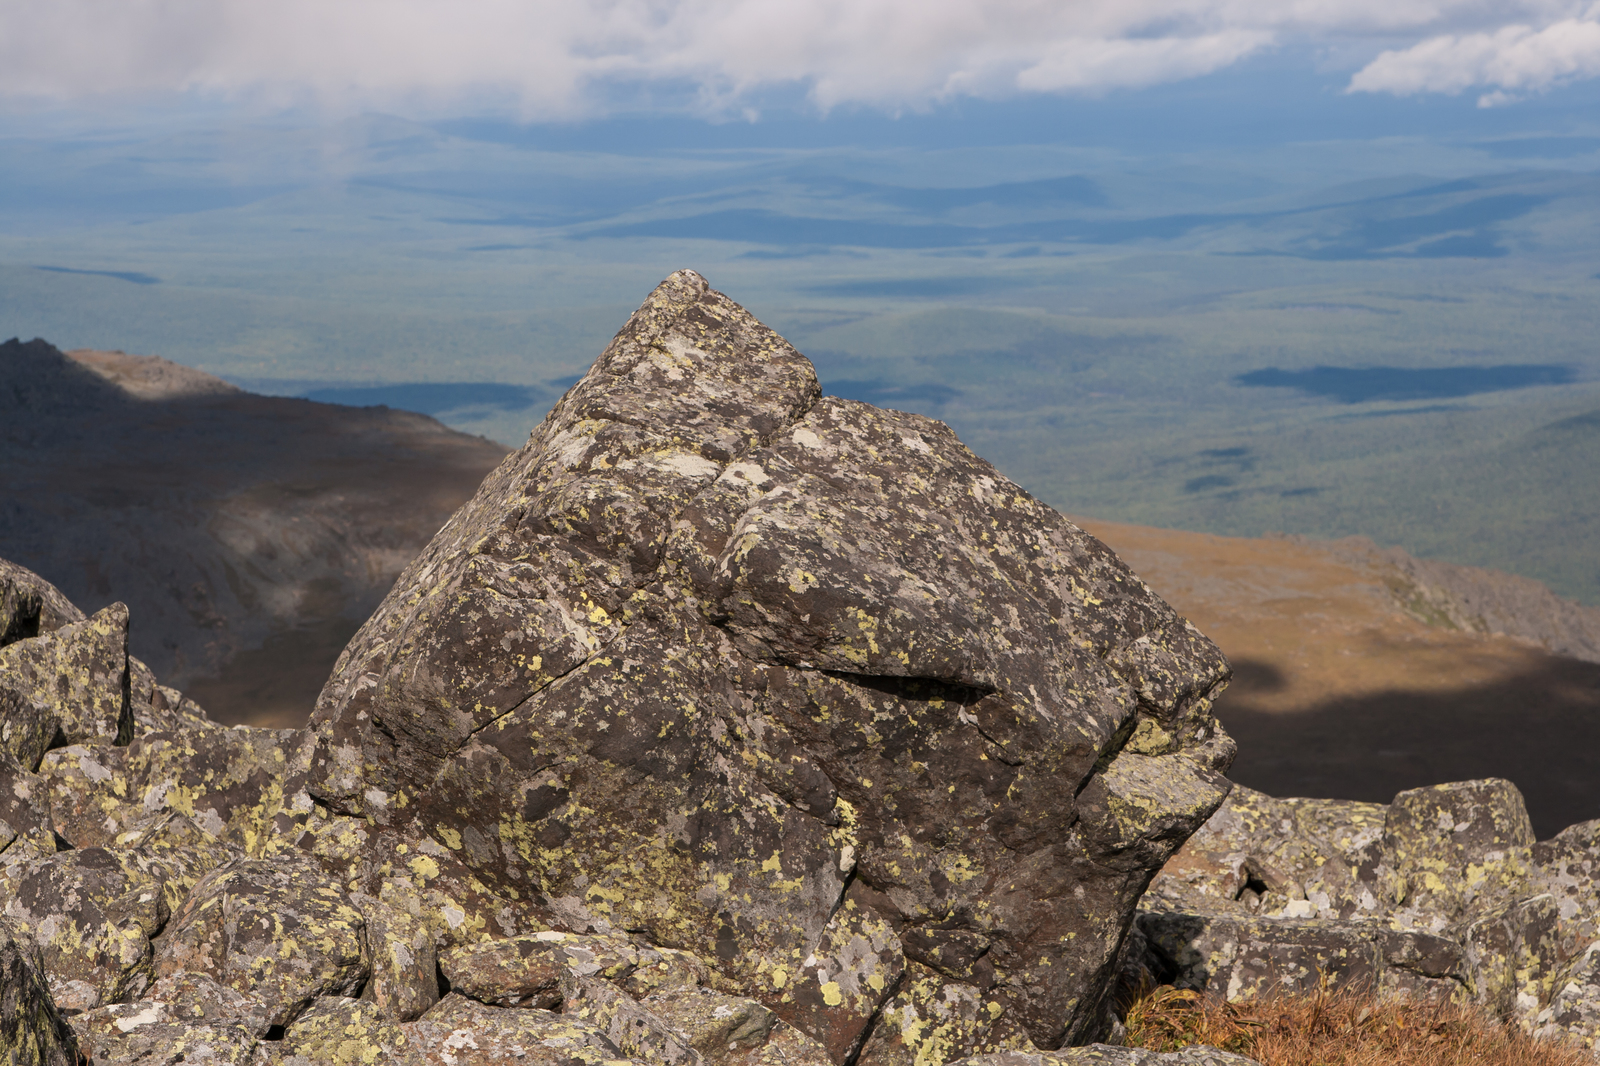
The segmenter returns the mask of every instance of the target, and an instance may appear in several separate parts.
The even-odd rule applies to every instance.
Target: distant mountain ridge
[[[451,430],[422,414],[253,395],[209,374],[157,357],[87,350],[64,353],[46,342],[12,340],[0,346],[0,556],[32,569],[92,610],[118,599],[134,608],[133,652],[202,700],[221,718],[302,720],[342,645],[376,605],[401,569],[506,453],[500,445]]]

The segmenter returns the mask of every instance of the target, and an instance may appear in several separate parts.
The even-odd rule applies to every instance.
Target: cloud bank
[[[1200,76],[1286,42],[1325,44],[1379,54],[1349,80],[1350,91],[1395,93],[1482,91],[1489,104],[1600,73],[1600,5],[1558,0],[334,0],[14,0],[0,8],[0,94],[17,100],[78,101],[188,93],[276,105],[307,102],[340,109],[378,106],[423,111],[486,105],[529,119],[577,118],[603,111],[622,93],[707,113],[738,113],[767,90],[801,88],[819,110],[854,104],[893,111],[928,107],[958,97],[1000,98],[1031,93],[1101,93]]]
[[[1479,97],[1479,107],[1513,102],[1520,94],[1547,89],[1563,83],[1600,76],[1600,2],[1578,17],[1560,19],[1542,27],[1514,23],[1492,31],[1430,37],[1406,49],[1384,52],[1351,78],[1350,91],[1386,92],[1403,95],[1425,92],[1457,93],[1478,86],[1495,87]]]

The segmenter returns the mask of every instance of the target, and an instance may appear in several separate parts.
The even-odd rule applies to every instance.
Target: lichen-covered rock
[[[772,1011],[755,1001],[702,989],[681,988],[648,996],[640,1004],[671,1027],[689,1047],[698,1053],[706,1066],[827,1066],[832,1060],[824,1047],[777,1017]]]
[[[150,687],[142,699],[138,688],[134,688],[132,699],[137,735],[157,731],[176,732],[202,730],[218,726],[195,701],[178,690],[167,686],[156,684]],[[131,656],[129,664],[136,664],[148,672],[148,668]]]
[[[1506,1020],[1553,1035],[1568,1018],[1575,1039],[1585,1039],[1584,980],[1574,978],[1576,960],[1597,937],[1600,821],[1575,825],[1549,841],[1534,843],[1521,796],[1511,783],[1492,779],[1447,784],[1403,792],[1388,806],[1323,800],[1277,799],[1240,788],[1163,868],[1140,905],[1144,912],[1119,979],[1129,992],[1146,980],[1168,980],[1234,998],[1259,994],[1267,986],[1310,987],[1323,967],[1338,981],[1366,975],[1381,989],[1426,997],[1449,996],[1482,1004]]]
[[[728,992],[758,1001],[845,1061],[914,962],[960,999],[983,1005],[942,1052],[950,1059],[1023,1035],[1042,1048],[1092,1036],[1106,1026],[1103,996],[1134,906],[1150,875],[1225,796],[1232,746],[1208,712],[1229,671],[1223,656],[1099,543],[976,458],[939,422],[823,396],[809,362],[694,273],[678,272],[662,284],[546,420],[418,557],[346,650],[314,713],[304,787],[317,803],[396,835],[390,874],[442,847],[474,886],[461,923],[486,933],[628,930],[708,960]]]
[[[285,1031],[280,1046],[272,1050],[271,1060],[284,1066],[421,1066],[426,1060],[412,1045],[412,1038],[391,1015],[374,1003],[345,997],[327,997],[318,1000]]]
[[[84,614],[50,583],[22,566],[0,558],[0,647],[43,634],[54,632],[64,626],[84,620]]]
[[[278,816],[276,834],[266,841],[267,855],[289,851],[315,857],[333,880],[345,885],[353,894],[376,897],[385,905],[413,916],[431,934],[437,951],[445,951],[491,939],[516,936],[549,929],[549,911],[526,900],[509,900],[492,892],[453,851],[430,838],[404,837],[395,827],[376,824],[362,818],[330,815],[300,790],[291,795],[288,808]]]
[[[149,814],[131,796],[126,769],[127,748],[102,743],[91,745],[76,744],[48,751],[38,765],[38,773],[46,790],[54,830],[75,848],[112,846],[118,835]]]
[[[583,935],[551,931],[487,941],[445,952],[439,959],[439,967],[453,991],[492,1006],[558,1009],[563,999],[562,981],[569,973],[578,977],[595,977],[619,983],[638,969],[642,953],[624,936]]]
[[[1154,880],[1143,902],[1144,908],[1195,909],[1208,912],[1304,918],[1346,919],[1379,915],[1388,908],[1378,874],[1388,808],[1384,805],[1349,801],[1273,797],[1236,785],[1225,802],[1167,863]]]
[[[1325,982],[1450,999],[1468,979],[1462,946],[1451,940],[1419,931],[1398,932],[1378,923],[1191,914],[1155,911],[1140,914],[1137,925],[1157,957],[1162,975],[1178,987],[1215,992],[1231,1000],[1258,998],[1275,993],[1306,994]]]
[[[109,1004],[73,1015],[68,1022],[85,1042],[98,1035],[125,1033],[145,1024],[238,1027],[258,1037],[265,1036],[271,1027],[266,1009],[258,999],[218,983],[204,974],[180,973],[160,979],[147,989],[141,998],[130,1002]]]
[[[668,1022],[614,985],[596,978],[569,974],[564,975],[561,1013],[594,1029],[619,1048],[624,1057],[653,1066],[702,1066],[700,1057]]]
[[[90,1010],[102,1003],[138,995],[153,982],[151,938],[161,930],[169,915],[162,871],[143,858],[126,852],[98,847],[62,852],[34,863],[15,880],[4,906],[5,916],[28,930],[40,949],[43,969],[59,1006]]]
[[[284,809],[289,750],[295,731],[213,726],[206,728],[144,734],[130,744],[126,762],[129,787],[147,812],[172,811],[185,815],[212,836],[228,840],[257,856],[267,850],[276,817]]]
[[[1532,891],[1550,894],[1556,903],[1562,935],[1562,954],[1569,956],[1579,955],[1586,945],[1600,939],[1600,818],[1572,825],[1549,840],[1535,843],[1531,855],[1533,866],[1530,877]]]
[[[57,733],[57,717],[52,708],[41,701],[40,694],[32,690],[0,685],[0,757],[8,757],[26,770],[36,770]]]
[[[52,824],[48,784],[41,776],[29,772],[8,752],[0,751],[0,854],[19,839],[49,850],[55,850],[55,833]]]
[[[1005,1011],[997,997],[985,995],[970,983],[954,980],[919,963],[911,962],[893,997],[886,1004],[857,1060],[865,1066],[937,1066],[964,1052],[988,1053],[1003,1050],[1033,1050],[1026,1034],[1014,1026],[996,1026]]]
[[[576,1019],[541,1010],[491,1007],[451,993],[419,1020],[399,1026],[410,1040],[410,1046],[431,1066],[618,1066],[627,1061],[617,1047],[600,1032]]]
[[[206,974],[222,984],[257,997],[265,1005],[271,1025],[288,1025],[318,996],[349,996],[359,992],[369,973],[363,918],[340,886],[328,882],[322,868],[310,857],[290,852],[267,859],[236,859],[215,869],[196,884],[166,930],[155,963],[155,974],[164,977],[187,971]]]
[[[49,993],[38,948],[26,934],[0,920],[0,1060],[11,1066],[77,1066],[77,1043],[75,1035],[62,1019]]]
[[[1464,936],[1475,1000],[1494,1010],[1499,1016],[1531,1018],[1550,1001],[1562,957],[1558,905],[1552,896],[1544,894],[1511,903],[1471,923]]]
[[[414,1020],[432,1007],[440,998],[438,975],[440,969],[435,932],[437,921],[409,907],[357,892],[351,892],[351,902],[363,914],[371,959],[371,975],[364,994],[379,1008],[398,1021]]]
[[[83,1038],[80,1046],[95,1066],[248,1066],[257,1062],[258,1040],[241,1026],[177,1023],[159,1020],[159,1010],[148,1007],[142,1013],[124,1014],[103,1029],[96,1029]]]
[[[1550,1003],[1536,1016],[1531,1027],[1536,1036],[1554,1040],[1567,1040],[1600,1054],[1600,942],[1594,942],[1576,958],[1554,982],[1555,990]]]
[[[1443,784],[1400,792],[1391,803],[1385,825],[1383,851],[1397,908],[1391,921],[1398,927],[1442,930],[1469,917],[1502,906],[1528,893],[1533,833],[1522,796],[1513,783],[1498,778]]]
[[[126,745],[133,735],[133,716],[128,696],[127,607],[117,602],[85,620],[68,624],[53,632],[0,647],[0,690],[9,690],[10,707],[33,705],[46,709],[55,720],[49,738],[58,736],[69,744],[100,739]],[[14,749],[25,764],[28,757]]]

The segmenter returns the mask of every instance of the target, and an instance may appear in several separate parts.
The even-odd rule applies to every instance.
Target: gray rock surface
[[[225,986],[254,997],[264,1003],[270,1025],[286,1026],[320,996],[348,996],[360,991],[370,972],[363,916],[311,856],[286,851],[269,859],[237,859],[221,865],[196,883],[164,934],[153,969],[160,978],[183,973],[206,974]]]
[[[0,699],[22,724],[20,732],[7,731],[6,745],[29,770],[37,766],[45,748],[59,737],[68,743],[100,740],[126,745],[132,737],[133,719],[129,695],[128,612],[124,604],[115,603],[87,619],[67,624],[55,631],[0,647]]]
[[[592,1027],[569,1018],[541,1010],[490,1007],[452,993],[420,1019],[402,1026],[412,1048],[428,1066],[595,1066],[624,1058],[619,1048]]]
[[[882,1009],[906,1023],[862,1053],[874,1065],[911,1060],[922,1041],[937,1040],[943,1058],[1029,1041],[1051,1048],[1106,1025],[1101,999],[1144,881],[1225,796],[1232,747],[1208,711],[1229,670],[1222,656],[1099,543],[971,454],[939,422],[821,396],[811,365],[780,338],[689,271],[664,282],[545,421],[420,555],[348,648],[313,717],[308,794],[340,815],[367,819],[412,850],[432,841],[486,890],[466,910],[472,922],[571,928],[617,926],[702,957],[739,993],[762,1003],[844,1062]],[[966,1005],[948,1026],[911,1024],[953,998]]]
[[[0,558],[0,647],[28,638],[55,631],[65,625],[84,620],[84,614],[52,585],[24,567]]]
[[[1142,901],[1137,936],[1130,944],[1124,981],[1163,980],[1235,999],[1266,995],[1278,989],[1307,991],[1323,978],[1416,996],[1474,1001],[1530,1031],[1595,1047],[1600,994],[1593,972],[1600,900],[1596,822],[1576,824],[1550,840],[1535,843],[1519,793],[1509,782],[1490,779],[1402,791],[1390,805],[1324,800],[1277,799],[1240,787],[1165,866]]]
[[[77,1037],[62,1019],[50,995],[42,962],[37,946],[27,934],[0,919],[0,1059],[15,1066],[77,1066]]]

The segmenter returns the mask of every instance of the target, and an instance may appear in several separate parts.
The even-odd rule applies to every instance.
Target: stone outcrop
[[[805,359],[687,271],[665,281],[523,449],[505,462],[417,559],[343,655],[305,731],[222,727],[127,651],[128,612],[118,604],[86,619],[36,575],[7,567],[0,684],[0,1049],[13,1063],[496,1064],[703,1066],[1250,1066],[1211,1047],[1161,1054],[1091,1042],[1118,1033],[1112,994],[1151,979],[1243,998],[1334,979],[1412,995],[1468,997],[1548,1037],[1594,1041],[1600,1018],[1596,822],[1535,842],[1516,789],[1494,780],[1410,790],[1388,805],[1272,798],[1228,785],[1232,745],[1208,712],[1229,671],[1220,653],[1095,540],[1009,483],[936,422],[822,396]]]
[[[1277,799],[1240,787],[1165,866],[1142,901],[1127,960],[1126,979],[1162,981],[1238,999],[1354,982],[1386,992],[1476,1002],[1540,1035],[1598,1047],[1600,1003],[1595,985],[1600,894],[1600,821],[1579,823],[1549,841],[1535,842],[1519,792],[1509,781],[1488,779],[1407,790],[1387,805],[1329,800]]]
[[[1085,1039],[1104,1026],[1103,996],[1130,913],[1150,874],[1223,799],[1232,747],[1207,711],[1228,670],[1222,655],[1098,543],[975,457],[939,422],[822,396],[810,363],[692,272],[666,280],[519,452],[509,457],[412,565],[346,650],[310,725],[306,792],[334,816],[372,825],[368,854],[438,849],[468,886],[466,941],[561,926],[576,932],[623,929],[706,960],[729,985],[820,1043],[834,1062],[894,1063]],[[418,893],[432,880],[410,865]]]

